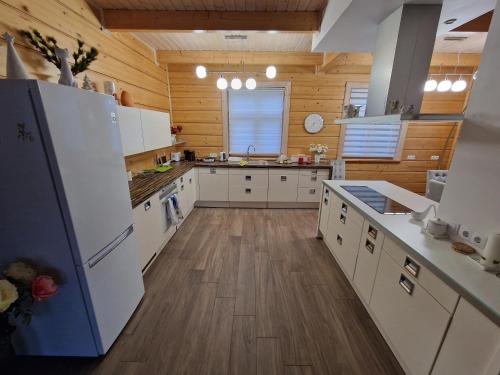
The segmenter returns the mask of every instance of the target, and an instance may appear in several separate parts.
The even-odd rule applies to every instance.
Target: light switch
[[[440,159],[441,158],[437,155],[432,155],[431,158],[431,160],[436,161]]]
[[[416,160],[416,155],[412,154],[408,154],[410,155],[407,155],[407,160]]]

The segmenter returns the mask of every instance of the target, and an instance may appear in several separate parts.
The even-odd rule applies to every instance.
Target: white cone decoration
[[[58,83],[63,85],[77,87],[77,83],[74,79],[68,61],[69,53],[68,49],[56,48],[55,52],[57,57],[61,58],[61,74]]]
[[[4,40],[7,42],[7,78],[10,79],[29,79],[29,78],[25,70],[22,62],[14,46],[14,41],[15,37],[6,32],[3,35]]]

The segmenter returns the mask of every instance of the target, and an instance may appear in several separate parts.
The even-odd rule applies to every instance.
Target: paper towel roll
[[[490,271],[495,271],[500,270],[500,234],[496,233],[497,234],[490,234],[482,255],[480,261],[481,264],[485,270]]]

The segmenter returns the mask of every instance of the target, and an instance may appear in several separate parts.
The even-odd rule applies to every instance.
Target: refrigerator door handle
[[[123,242],[133,231],[133,225],[130,225],[129,227],[110,243],[104,248],[96,254],[91,258],[89,259],[88,264],[89,268],[93,268],[96,265]]]

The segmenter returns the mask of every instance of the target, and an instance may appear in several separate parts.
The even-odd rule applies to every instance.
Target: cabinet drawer
[[[228,168],[228,171],[229,175],[268,175],[268,169],[266,168]]]
[[[326,233],[328,222],[329,215],[330,211],[330,198],[333,197],[333,193],[326,187],[324,187],[322,196],[320,216],[319,229],[324,238],[326,237]]]
[[[348,204],[339,198],[334,201],[334,215],[337,219],[339,221],[343,224],[348,224],[353,223],[358,226],[363,227],[364,217]]]
[[[448,324],[450,315],[427,291],[418,284],[412,276],[398,265],[386,252],[382,251],[377,274],[370,304],[372,311],[393,347],[413,375],[420,375],[429,374],[431,367]]]
[[[267,190],[268,184],[268,174],[239,174],[235,175],[229,174],[229,186],[237,186],[242,187],[240,186],[255,187],[265,187]]]
[[[327,178],[326,177],[319,175],[318,176],[314,175],[299,175],[299,187],[312,187],[316,188],[321,186],[321,181],[325,180]]]
[[[269,174],[269,183],[268,200],[271,202],[296,202],[297,200],[298,178],[298,174],[293,175],[287,174]]]
[[[329,170],[327,169],[310,169],[302,168],[299,170],[299,174],[303,176],[317,176],[319,180],[320,179],[327,179],[329,175]]]
[[[458,301],[459,295],[445,283],[436,276],[413,257],[411,256],[391,239],[387,237],[384,241],[383,248],[393,259],[400,267],[404,268],[416,279],[418,283],[432,295],[444,308],[450,312],[453,311]]]
[[[228,168],[223,168],[201,167],[203,168],[199,168],[199,174],[211,174],[228,175]]]
[[[199,174],[199,199],[202,201],[228,201],[228,175],[226,174],[218,175],[220,174]]]
[[[267,202],[267,194],[268,192],[267,185],[264,187],[256,187],[234,186],[229,187],[229,201],[236,202]]]
[[[384,239],[384,234],[371,223],[367,220],[365,220],[362,233],[353,281],[361,296],[367,304],[370,302],[371,295],[377,271],[380,256]]]
[[[297,176],[299,175],[299,171],[297,169],[285,168],[269,168],[268,171],[269,171],[269,175],[293,175]]]
[[[321,192],[320,187],[308,187],[304,188],[299,186],[298,190],[297,201],[300,202],[319,202],[321,196]]]

